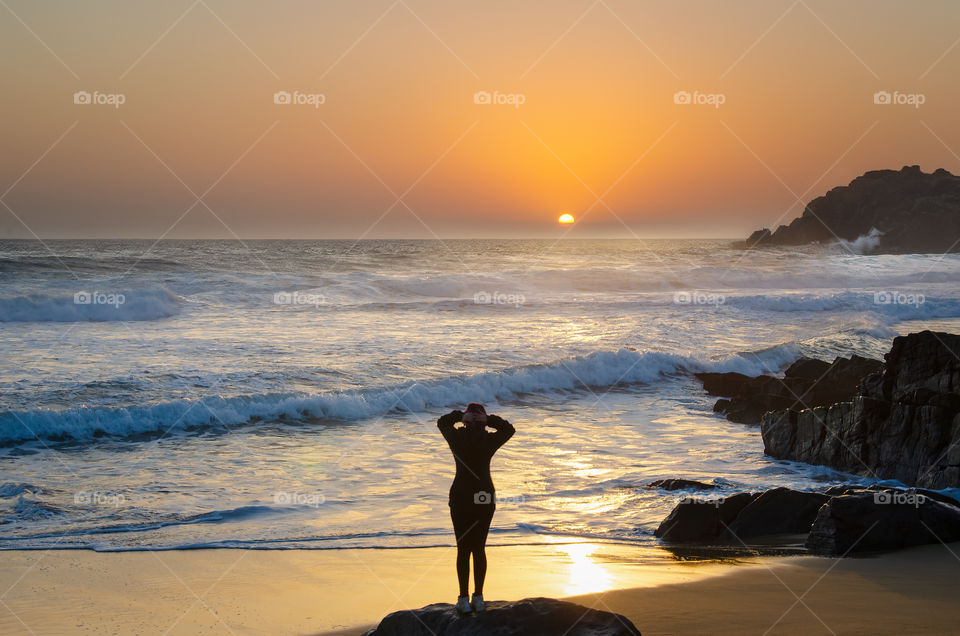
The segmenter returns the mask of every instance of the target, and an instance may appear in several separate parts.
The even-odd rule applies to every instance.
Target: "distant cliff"
[[[863,240],[861,250],[867,253],[931,253],[960,252],[960,178],[941,168],[931,174],[923,173],[918,166],[908,166],[898,170],[870,171],[855,179],[848,185],[835,188],[808,203],[802,215],[787,225],[782,225],[772,232],[767,229],[756,230],[746,241],[735,243],[737,247],[746,248],[835,242],[838,238],[851,243],[862,237],[872,236],[875,240]]]

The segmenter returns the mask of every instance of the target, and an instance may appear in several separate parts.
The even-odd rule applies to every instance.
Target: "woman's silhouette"
[[[459,583],[459,595],[456,608],[462,612],[481,611],[485,608],[482,593],[486,570],[485,543],[495,509],[495,491],[490,472],[490,461],[494,454],[515,432],[514,427],[507,421],[495,415],[487,415],[484,406],[478,403],[470,403],[464,412],[456,410],[439,418],[437,424],[452,451],[456,464],[456,473],[449,495],[449,504],[457,545],[457,557],[456,566]],[[475,588],[471,603],[468,599],[469,563],[473,554]],[[456,422],[463,422],[464,427],[455,427]],[[495,430],[486,432],[485,426]]]

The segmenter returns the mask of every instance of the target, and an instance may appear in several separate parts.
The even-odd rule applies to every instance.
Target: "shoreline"
[[[389,612],[455,600],[454,552],[448,547],[381,551],[359,550],[207,550],[99,553],[85,550],[7,551],[0,565],[0,632],[7,634],[52,633],[194,633],[360,635]],[[547,596],[623,613],[646,635],[673,633],[743,634],[769,633],[945,633],[960,626],[960,604],[955,583],[960,572],[960,544],[923,546],[893,553],[839,560],[813,556],[766,556],[727,560],[651,562],[631,546],[588,543],[488,548],[490,566],[485,594],[491,600]]]

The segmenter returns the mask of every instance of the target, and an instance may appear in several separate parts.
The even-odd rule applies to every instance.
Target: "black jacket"
[[[490,473],[490,461],[497,450],[513,436],[515,429],[509,422],[495,415],[489,415],[486,426],[495,429],[475,438],[464,428],[456,428],[455,424],[461,420],[463,413],[459,411],[454,411],[439,418],[437,424],[448,444],[456,462],[456,475],[450,489],[449,504],[495,504],[495,490]]]

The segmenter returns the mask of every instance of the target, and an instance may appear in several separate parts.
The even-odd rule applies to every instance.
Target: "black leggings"
[[[451,503],[450,511],[457,543],[457,558],[456,565],[461,596],[468,596],[469,564],[470,555],[473,554],[474,568],[474,585],[476,594],[482,594],[487,565],[485,550],[485,545],[489,529],[495,510],[495,504],[477,504],[471,501],[462,503]]]

